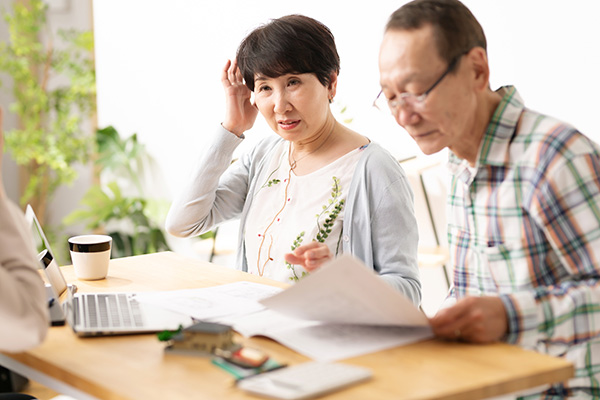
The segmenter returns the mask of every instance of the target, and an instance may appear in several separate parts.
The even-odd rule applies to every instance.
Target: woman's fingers
[[[224,88],[229,88],[227,87],[231,86],[231,82],[229,78],[229,70],[231,65],[231,61],[229,60],[228,59],[222,71],[221,76],[221,81]]]
[[[237,60],[234,60],[233,66],[234,70],[235,79],[236,83],[243,84],[243,77],[241,72],[238,66]]]
[[[227,60],[222,70],[221,79],[223,82],[227,82],[231,85],[243,83],[243,78],[235,60],[232,62],[231,60]]]
[[[327,245],[317,242],[312,242],[308,244],[300,246],[291,253],[285,254],[285,260],[291,264],[300,265],[310,271],[318,268],[328,261],[332,259],[332,255]]]
[[[288,253],[284,255],[284,257],[285,261],[291,264],[296,265],[302,265],[304,262],[304,257],[298,256],[293,253]]]
[[[243,77],[237,65],[237,61],[226,60],[227,61],[221,72],[221,81],[224,88],[227,89],[231,87],[240,86],[244,86]]]

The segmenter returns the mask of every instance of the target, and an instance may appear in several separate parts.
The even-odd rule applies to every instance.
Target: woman
[[[238,267],[245,271],[283,281],[295,281],[342,252],[353,254],[375,270],[388,282],[416,304],[420,303],[421,291],[416,258],[418,235],[412,205],[412,193],[402,169],[387,151],[336,121],[329,107],[336,93],[339,60],[333,36],[326,26],[306,16],[292,15],[273,20],[250,33],[239,46],[235,61],[226,63],[221,78],[226,96],[226,114],[214,142],[200,161],[190,186],[174,201],[167,218],[167,232],[184,237],[200,234],[229,219],[241,218],[238,248]],[[233,152],[253,125],[259,111],[277,135],[263,140],[251,151],[230,166]],[[250,101],[254,91],[254,104]]]

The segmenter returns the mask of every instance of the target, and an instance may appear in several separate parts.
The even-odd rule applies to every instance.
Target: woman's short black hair
[[[314,19],[301,15],[288,15],[271,21],[251,32],[241,43],[237,52],[237,63],[246,85],[250,90],[254,92],[254,79],[257,74],[272,78],[291,73],[295,74],[314,73],[320,82],[325,86],[329,85],[332,72],[339,73],[340,63],[333,35],[325,25]]]

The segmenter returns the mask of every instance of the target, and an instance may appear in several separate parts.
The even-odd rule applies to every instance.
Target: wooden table
[[[209,359],[164,353],[164,343],[158,341],[156,335],[141,335],[91,338],[77,338],[69,327],[52,327],[45,342],[33,350],[16,354],[0,353],[0,363],[53,389],[80,399],[247,399],[256,398],[237,389],[228,374],[211,364]],[[573,376],[573,366],[567,361],[528,351],[506,344],[476,345],[430,340],[342,361],[371,368],[375,377],[369,382],[329,395],[327,399],[477,399],[504,394],[552,382],[564,381]],[[71,267],[62,267],[67,281],[76,283],[81,291],[140,291],[197,288],[244,280],[271,284],[282,287],[287,285],[189,258],[174,253],[167,252],[155,254],[111,260],[108,279],[98,281],[77,281]],[[242,342],[263,349],[280,362],[291,364],[307,361],[307,358],[266,338],[236,338]]]

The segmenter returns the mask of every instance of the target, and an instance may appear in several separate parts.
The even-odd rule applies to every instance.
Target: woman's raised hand
[[[226,107],[225,118],[222,124],[224,128],[240,137],[244,132],[252,127],[256,119],[258,111],[257,107],[251,103],[251,92],[243,82],[243,78],[235,60],[232,63],[229,59],[222,70],[221,80],[226,96]]]

